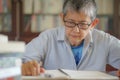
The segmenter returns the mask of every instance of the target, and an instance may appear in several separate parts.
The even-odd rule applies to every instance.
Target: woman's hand
[[[36,76],[40,74],[40,73],[44,73],[45,72],[44,68],[40,68],[41,65],[36,61],[30,61],[26,63],[23,63],[22,66],[22,75],[27,76]]]
[[[117,71],[117,76],[120,77],[120,70]]]

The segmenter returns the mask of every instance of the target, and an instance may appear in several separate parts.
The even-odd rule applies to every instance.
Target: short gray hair
[[[64,16],[66,15],[68,10],[73,10],[79,12],[83,11],[83,13],[84,11],[86,15],[91,16],[89,17],[93,20],[96,18],[97,8],[96,4],[94,0],[64,0],[63,8],[63,12]]]

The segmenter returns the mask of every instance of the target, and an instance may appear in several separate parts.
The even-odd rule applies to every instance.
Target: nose
[[[76,25],[74,29],[75,32],[80,32],[80,30],[78,26]]]

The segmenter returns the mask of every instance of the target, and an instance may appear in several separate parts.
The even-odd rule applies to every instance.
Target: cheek
[[[80,34],[78,38],[78,39],[83,40],[86,36],[86,32],[84,31],[82,31],[78,34]]]
[[[81,33],[81,37],[85,38],[87,34],[87,32],[85,31],[81,31],[80,35]]]
[[[72,31],[71,29],[65,29],[66,35],[68,37],[69,37]]]

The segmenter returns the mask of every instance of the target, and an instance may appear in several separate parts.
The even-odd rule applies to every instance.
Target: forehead
[[[67,13],[65,17],[65,18],[76,21],[89,21],[87,22],[91,21],[90,17],[83,12],[78,12],[74,11],[70,10],[72,11],[67,11]]]

